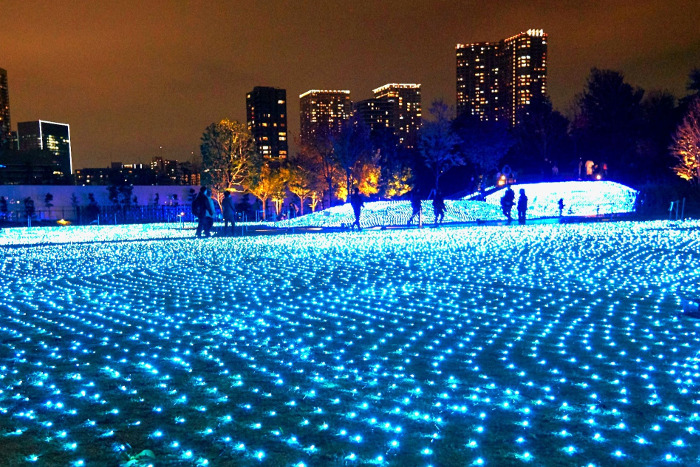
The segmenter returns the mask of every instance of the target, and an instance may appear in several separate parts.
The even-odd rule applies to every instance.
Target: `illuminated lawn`
[[[221,239],[188,239],[3,248],[0,305],[0,451],[10,465],[271,465],[521,465],[697,465],[700,461],[700,321],[676,317],[680,297],[700,296],[700,223],[602,223],[598,224],[480,227],[358,232]]]

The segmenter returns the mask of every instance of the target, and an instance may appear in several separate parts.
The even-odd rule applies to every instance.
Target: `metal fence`
[[[13,207],[4,212],[0,212],[0,222],[13,225],[54,224],[62,220],[77,224],[104,224],[108,225],[142,223],[181,222],[190,222],[195,220],[192,214],[190,205],[169,206],[165,205],[157,206],[125,206],[110,205],[106,206],[99,206],[99,212],[96,213],[86,206],[72,207],[63,207],[47,209],[36,209],[32,215],[28,215],[25,207]]]

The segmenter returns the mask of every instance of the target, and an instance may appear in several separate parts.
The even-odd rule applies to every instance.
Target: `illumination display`
[[[700,455],[697,438],[700,427],[700,321],[678,316],[680,299],[699,296],[700,221],[676,225],[663,222],[527,225],[347,232],[229,238],[128,241],[3,248],[0,302],[0,436],[4,461],[11,465],[259,465],[282,466],[341,465],[618,465],[697,465]]]
[[[516,194],[516,201],[520,189],[524,189],[528,198],[527,218],[555,217],[559,215],[558,200],[562,199],[565,205],[562,216],[589,216],[619,214],[634,212],[637,191],[615,182],[607,181],[571,181],[563,182],[528,184],[515,184],[511,186]],[[498,206],[504,190],[500,190],[486,197],[486,202]]]
[[[533,219],[559,216],[558,200],[563,198],[565,206],[562,217],[572,217],[634,213],[637,191],[615,182],[603,181],[591,181],[589,182],[565,182],[512,185],[513,190],[518,194],[521,188],[525,189],[528,200],[527,219]],[[481,221],[505,221],[500,205],[500,200],[504,192],[505,188],[487,196],[484,202],[471,200],[476,194],[457,200],[446,200],[445,223],[461,223]],[[391,226],[404,225],[411,216],[412,210],[409,201],[381,201],[365,203],[360,220],[361,227]],[[349,203],[342,205],[297,218],[278,222],[274,225],[281,227],[299,227],[303,226],[326,227],[350,226],[354,221],[354,215]],[[423,222],[427,224],[435,223],[431,200],[422,202],[422,212]]]

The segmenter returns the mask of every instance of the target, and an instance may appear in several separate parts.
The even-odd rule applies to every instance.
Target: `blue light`
[[[184,240],[68,244],[6,249],[0,281],[0,373],[0,414],[7,423],[4,434],[9,444],[26,446],[17,462],[51,463],[56,459],[100,465],[107,459],[134,457],[145,447],[158,459],[210,466],[223,456],[273,465],[320,464],[331,458],[343,463],[390,465],[443,463],[507,465],[516,462],[567,464],[576,456],[581,466],[601,456],[648,465],[666,462],[694,465],[693,438],[700,420],[696,405],[700,375],[698,356],[700,322],[676,315],[679,296],[699,296],[700,273],[685,252],[700,250],[700,222],[691,221],[680,229],[666,222],[459,227],[237,238],[213,238],[208,243]],[[157,462],[142,456],[139,466]],[[510,440],[496,450],[494,440]]]

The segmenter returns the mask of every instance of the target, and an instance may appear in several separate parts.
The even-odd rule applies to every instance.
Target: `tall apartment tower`
[[[73,173],[72,159],[70,139],[70,129],[68,124],[58,123],[40,120],[39,121],[21,122],[18,123],[18,131],[19,151],[44,150],[48,151],[55,156],[55,164],[60,175],[69,175]]]
[[[396,116],[398,106],[395,99],[391,98],[378,99],[373,98],[359,101],[354,104],[354,113],[359,121],[360,121],[368,128],[370,132],[376,132],[383,129],[393,132],[395,131],[394,126],[395,126]]]
[[[484,42],[469,44],[456,44],[457,109],[458,115],[467,114],[479,117],[482,120],[507,120],[512,126],[517,123],[534,97],[546,95],[547,73],[546,57],[547,53],[547,34],[540,29],[532,29],[498,42]]]
[[[525,32],[516,35],[502,41],[501,54],[501,60],[504,71],[501,83],[507,101],[503,105],[504,115],[513,126],[521,120],[522,114],[531,102],[533,98],[545,96],[547,83],[547,35],[540,29],[531,29]]]
[[[300,95],[300,133],[302,145],[315,142],[317,138],[323,134],[334,134],[340,131],[344,122],[349,119],[352,113],[352,106],[349,90],[310,90]]]
[[[0,148],[4,148],[8,146],[11,139],[11,129],[10,106],[7,73],[4,69],[0,68]]]
[[[373,90],[374,99],[387,101],[392,99],[394,103],[394,112],[392,125],[398,138],[398,145],[407,148],[416,148],[418,140],[418,135],[422,122],[421,97],[420,84],[402,84],[392,83],[380,87]]]
[[[498,48],[498,43],[481,42],[466,45],[458,44],[456,48],[457,64],[457,93],[456,106],[458,116],[467,113],[473,116],[477,116],[482,120],[497,120],[501,113],[501,105],[499,93],[499,79],[501,71],[499,67],[497,58]]]
[[[246,95],[247,123],[253,137],[257,151],[266,158],[277,160],[286,159],[288,152],[286,90],[270,87],[254,87],[254,89]]]

